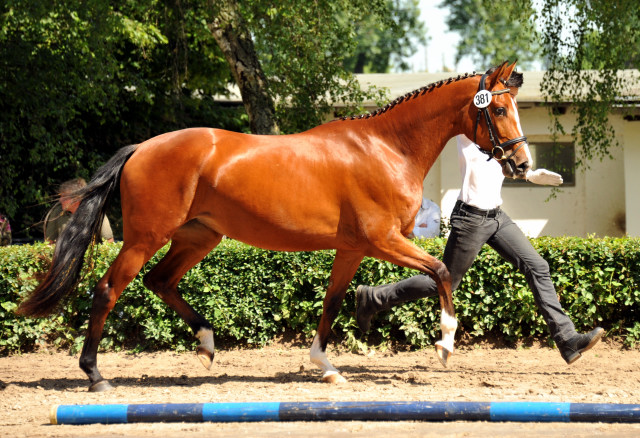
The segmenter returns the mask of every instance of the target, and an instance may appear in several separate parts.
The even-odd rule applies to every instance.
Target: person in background
[[[8,219],[4,214],[0,214],[0,246],[6,246],[12,244],[12,239],[10,223]]]
[[[80,189],[86,185],[86,181],[82,178],[78,178],[62,183],[59,189],[59,200],[51,209],[47,214],[44,221],[44,234],[45,240],[54,244],[58,238],[70,219],[71,215],[75,213],[79,205],[79,201],[73,199],[70,195],[75,191]],[[114,242],[113,233],[108,219],[105,215],[101,230],[101,236],[103,240],[110,242]]]
[[[436,237],[440,235],[440,229],[441,211],[438,205],[429,199],[423,198],[421,206],[415,218],[415,224],[411,234],[407,237],[412,238],[419,238],[424,239]]]
[[[580,358],[581,354],[592,348],[604,336],[604,330],[598,327],[588,333],[580,334],[562,308],[550,275],[549,265],[537,252],[529,240],[502,208],[501,188],[504,178],[500,164],[495,160],[489,160],[474,142],[462,135],[456,137],[462,186],[450,220],[451,231],[444,250],[443,262],[451,274],[451,290],[455,290],[481,250],[482,246],[486,243],[524,274],[533,293],[535,301],[564,360],[570,364]],[[361,331],[368,332],[373,315],[405,302],[436,295],[438,291],[435,281],[430,276],[416,275],[399,282],[375,287],[359,285],[356,291],[356,319]],[[543,169],[527,171],[526,180],[534,184],[558,186],[563,182],[559,174]]]

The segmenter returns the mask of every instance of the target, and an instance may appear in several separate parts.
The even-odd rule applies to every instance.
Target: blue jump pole
[[[52,424],[72,424],[158,422],[246,422],[269,421],[485,421],[508,422],[613,422],[640,423],[640,404],[557,403],[541,402],[453,402],[363,401],[359,402],[259,402],[235,403],[141,404],[77,405],[61,405],[52,407],[50,417]]]

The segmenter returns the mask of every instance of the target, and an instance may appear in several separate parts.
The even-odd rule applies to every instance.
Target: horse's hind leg
[[[320,367],[323,372],[322,381],[330,383],[341,383],[346,381],[340,374],[338,370],[330,363],[326,355],[326,348],[332,325],[339,311],[347,290],[348,286],[356,272],[363,258],[363,254],[358,252],[350,252],[338,250],[335,257],[330,278],[329,283],[323,304],[323,313],[315,336],[311,347],[310,358],[311,362]]]
[[[222,235],[212,230],[197,220],[193,220],[182,226],[173,236],[170,249],[161,261],[145,276],[144,281],[145,286],[154,292],[188,324],[200,342],[197,351],[198,358],[206,368],[210,369],[214,356],[214,341],[212,325],[189,305],[178,292],[177,285],[186,272],[203,259],[222,239]]]
[[[106,319],[124,289],[138,273],[144,264],[159,247],[151,248],[143,245],[129,246],[125,244],[105,275],[98,282],[95,289],[88,327],[87,334],[79,361],[80,367],[87,375],[90,381],[89,390],[97,392],[111,389],[111,385],[101,376],[97,366],[97,351]]]

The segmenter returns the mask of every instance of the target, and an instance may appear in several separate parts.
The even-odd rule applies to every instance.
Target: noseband
[[[492,95],[497,95],[509,92],[509,88],[493,91],[486,90],[485,85],[487,74],[483,74],[479,82],[478,92],[474,97],[474,103],[478,109],[474,130],[474,142],[476,145],[477,131],[481,115],[483,114],[487,124],[490,139],[493,146],[492,151],[486,151],[478,146],[479,150],[483,153],[489,156],[488,161],[494,158],[499,161],[509,161],[517,152],[521,148],[526,144],[527,137],[521,136],[498,144],[496,132],[488,108]],[[512,150],[510,154],[505,157],[505,148],[516,144],[521,143],[519,146]]]

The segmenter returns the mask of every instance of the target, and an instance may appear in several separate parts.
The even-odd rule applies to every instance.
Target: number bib
[[[487,90],[481,90],[476,93],[473,100],[474,104],[477,108],[485,108],[491,103],[492,97],[491,93]]]

